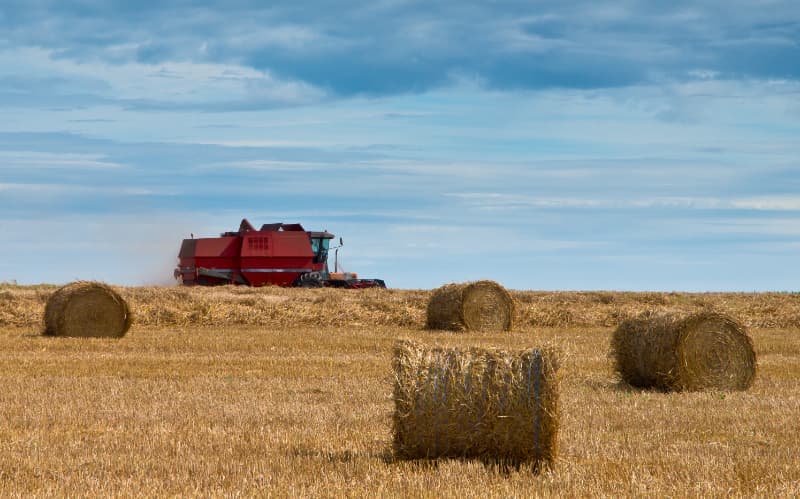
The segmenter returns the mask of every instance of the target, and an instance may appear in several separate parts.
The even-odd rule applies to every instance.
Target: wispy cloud
[[[597,198],[541,197],[516,194],[489,193],[449,193],[445,196],[461,199],[466,204],[488,210],[500,210],[527,207],[550,208],[591,208],[622,209],[673,208],[704,210],[742,210],[765,211],[800,211],[800,196],[766,196],[742,199],[734,198],[727,199],[707,197],[703,198],[679,196],[619,199]]]
[[[28,170],[35,169],[64,169],[73,170],[78,169],[95,170],[124,169],[124,165],[108,161],[102,155],[90,154],[58,153],[26,151],[0,151],[0,162],[5,170],[16,169]]]
[[[304,161],[255,160],[250,160],[248,161],[235,161],[203,165],[202,169],[207,170],[226,169],[230,169],[234,170],[238,169],[245,170],[268,171],[287,171],[292,172],[303,171],[307,172],[324,168],[327,164]]]
[[[58,56],[54,51],[37,48],[18,48],[14,50],[0,50],[0,80],[17,81],[16,86],[0,85],[11,91],[4,100],[0,91],[0,105],[18,106],[20,102],[32,105],[37,95],[47,93],[46,103],[51,105],[59,100],[72,104],[78,96],[85,102],[90,98],[99,103],[123,105],[128,107],[177,108],[213,108],[222,104],[229,108],[244,107],[247,102],[250,107],[300,105],[318,101],[325,97],[325,92],[306,82],[275,77],[270,71],[232,64],[172,61],[153,63],[136,62],[112,63],[100,60],[76,61]]]
[[[800,237],[800,216],[793,218],[733,218],[722,220],[707,221],[706,226],[707,230],[711,232],[730,234],[747,234],[765,236]]]
[[[164,196],[174,194],[175,190],[168,187],[154,188],[119,186],[97,186],[74,184],[70,185],[60,184],[34,183],[0,183],[0,192],[21,195],[45,195],[49,197],[48,201],[55,201],[60,196],[81,196],[100,195],[104,197],[116,195],[123,196]]]
[[[30,194],[54,194],[66,192],[86,192],[86,189],[82,187],[45,184],[5,183],[0,183],[0,192]]]
[[[612,204],[606,200],[602,200],[571,198],[557,198],[537,197],[518,194],[484,193],[448,193],[447,196],[463,200],[466,204],[488,210],[493,210],[512,209],[522,207],[567,208],[589,208],[605,206],[608,207]]]
[[[733,200],[731,203],[733,207],[747,209],[773,211],[800,211],[800,196],[764,196],[754,198]]]

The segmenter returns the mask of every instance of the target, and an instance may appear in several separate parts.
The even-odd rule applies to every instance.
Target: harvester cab
[[[212,285],[235,284],[254,286],[274,285],[288,287],[332,287],[355,288],[386,287],[382,279],[359,279],[356,273],[339,272],[338,251],[343,246],[341,237],[335,249],[335,272],[329,272],[328,261],[331,240],[336,236],[328,232],[307,231],[299,224],[272,223],[263,225],[257,230],[248,220],[242,219],[238,231],[225,232],[215,238],[184,239],[179,254],[179,264],[173,274],[184,285]]]

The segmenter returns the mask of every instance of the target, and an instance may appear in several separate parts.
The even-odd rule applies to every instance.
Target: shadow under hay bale
[[[79,281],[64,286],[56,291],[48,300],[45,307],[45,326],[44,335],[78,337],[123,337],[132,324],[132,315],[127,303],[120,295],[107,285],[95,282]]]
[[[393,360],[394,381],[393,450],[396,459],[470,458],[517,467],[528,462],[536,470],[552,464],[557,452],[558,414],[558,386],[556,353],[550,349],[528,349],[516,352],[477,348],[467,350],[425,347],[403,339],[395,344]]]
[[[427,329],[492,331],[507,331],[511,329],[514,306],[513,298],[505,288],[496,282],[487,280],[467,283],[456,283],[448,284],[434,290],[428,302],[427,311]]]
[[[694,391],[707,389],[730,390],[745,390],[751,386],[756,372],[756,358],[751,339],[742,325],[733,318],[719,313],[706,311],[692,314],[670,314],[646,312],[640,316],[623,321],[614,332],[612,338],[612,352],[615,358],[616,368],[624,381],[635,387],[659,389],[669,391]]]

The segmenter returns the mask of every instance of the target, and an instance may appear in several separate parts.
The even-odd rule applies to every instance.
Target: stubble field
[[[764,497],[800,495],[800,436],[800,296],[791,294],[579,293],[514,292],[516,328],[510,333],[455,333],[423,330],[428,291],[234,288],[117,288],[133,308],[137,321],[125,337],[118,340],[41,337],[43,305],[56,287],[0,285],[0,496],[410,496],[421,497],[645,496]],[[525,468],[507,473],[475,461],[393,462],[390,450],[392,413],[391,346],[400,337],[430,344],[519,348],[551,343],[562,351],[559,453],[554,469],[535,475]],[[747,392],[664,393],[631,389],[617,381],[608,352],[611,333],[621,318],[652,308],[666,310],[720,309],[737,317],[749,327],[758,358],[758,375]]]

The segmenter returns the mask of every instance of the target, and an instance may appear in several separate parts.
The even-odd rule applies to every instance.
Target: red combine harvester
[[[338,272],[338,246],[334,273],[328,270],[327,259],[331,241],[334,237],[332,233],[307,231],[299,224],[264,224],[258,231],[244,218],[237,232],[226,232],[215,238],[184,239],[179,254],[179,265],[173,274],[184,285],[216,285],[235,284],[253,286],[274,285],[288,287],[325,287],[360,288],[387,287],[382,279],[358,279],[356,273]]]

